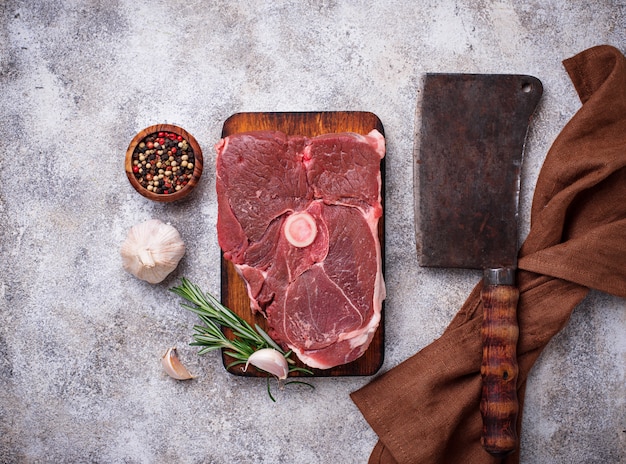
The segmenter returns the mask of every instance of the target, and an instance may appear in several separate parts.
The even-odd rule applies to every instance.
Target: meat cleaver
[[[518,247],[518,213],[521,171],[525,141],[530,120],[543,92],[541,81],[532,76],[500,74],[426,74],[421,107],[421,130],[415,152],[414,187],[416,214],[416,239],[420,266],[482,269],[483,273],[482,299],[484,314],[481,330],[483,355],[481,368],[482,392],[480,407],[483,423],[481,442],[488,453],[502,457],[516,448],[517,440],[516,426],[518,407],[516,384],[518,371],[516,349],[518,336],[516,270]]]

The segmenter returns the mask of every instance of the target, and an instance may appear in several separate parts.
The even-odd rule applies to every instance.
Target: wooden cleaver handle
[[[482,396],[480,406],[483,423],[481,443],[485,450],[494,456],[503,457],[516,449],[517,441],[516,427],[518,411],[517,386],[518,370],[516,350],[519,332],[517,320],[517,305],[520,291],[515,286],[515,273],[513,269],[485,270],[484,286],[481,294],[484,311],[483,322],[481,330],[483,355],[481,368],[482,386]]]

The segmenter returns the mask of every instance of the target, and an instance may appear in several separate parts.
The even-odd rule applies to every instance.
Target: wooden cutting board
[[[223,125],[222,138],[237,133],[258,130],[278,130],[290,135],[299,135],[312,137],[326,133],[351,132],[366,134],[375,129],[384,135],[383,125],[377,116],[367,112],[260,112],[258,113],[237,113],[227,119]],[[251,314],[250,301],[243,281],[230,261],[221,257],[221,302],[252,325],[257,324],[267,331],[268,326],[263,316]],[[327,370],[313,369],[314,375],[319,377],[342,376],[365,376],[375,374],[382,365],[384,354],[384,301],[381,322],[367,351],[358,359],[350,363]],[[384,276],[384,214],[385,170],[383,157],[381,164],[383,216],[379,222],[378,230],[381,247]],[[228,369],[231,374],[256,377],[267,376],[251,367],[244,373],[242,364]],[[233,360],[226,355],[222,354],[224,366],[228,366]],[[298,360],[298,365],[304,367]],[[293,376],[300,375],[294,372]]]

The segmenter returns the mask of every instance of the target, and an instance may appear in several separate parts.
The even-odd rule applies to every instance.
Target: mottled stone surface
[[[419,269],[413,231],[412,154],[422,75],[427,71],[528,73],[540,77],[546,90],[528,137],[522,196],[522,239],[527,233],[533,187],[546,153],[559,131],[581,105],[560,62],[590,46],[607,43],[626,51],[626,8],[623,1],[379,1],[150,1],[6,0],[0,4],[0,311],[0,462],[365,463],[377,439],[347,395],[371,380],[367,378],[314,379],[315,391],[296,387],[276,392],[276,404],[265,395],[265,380],[240,379],[225,372],[216,353],[200,357],[189,344],[195,319],[167,289],[185,275],[213,294],[219,291],[219,251],[215,235],[214,151],[225,118],[240,111],[365,110],[378,114],[387,134],[386,265],[388,291],[385,371],[396,365],[439,336],[479,278],[476,272]],[[623,299],[592,292],[541,356],[529,379],[522,442],[522,463],[613,463],[626,461],[625,354],[626,305]],[[124,176],[124,151],[135,133],[153,123],[181,124],[195,136],[205,151],[206,167],[198,189],[190,200],[176,205],[155,204],[137,195]],[[153,217],[174,224],[189,247],[177,270],[165,282],[151,286],[122,271],[119,249],[131,225]],[[158,360],[169,346],[178,346],[180,356],[197,379],[177,383],[164,374]]]

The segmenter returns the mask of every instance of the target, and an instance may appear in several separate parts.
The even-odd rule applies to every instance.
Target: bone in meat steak
[[[369,345],[379,324],[382,302],[385,297],[380,243],[378,237],[378,223],[382,214],[380,161],[385,153],[384,137],[375,130],[366,135],[350,133],[327,134],[313,138],[290,136],[274,131],[260,131],[234,134],[223,139],[217,144],[218,239],[224,257],[232,262],[245,281],[252,309],[266,315],[272,338],[293,351],[307,366],[325,369],[353,361],[363,354]]]

